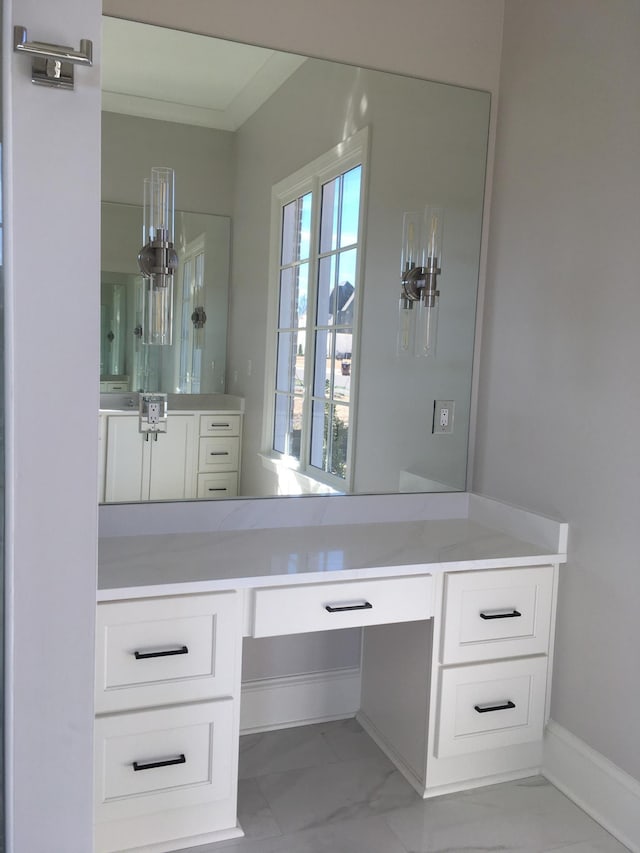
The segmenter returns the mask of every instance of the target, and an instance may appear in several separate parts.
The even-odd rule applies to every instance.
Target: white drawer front
[[[161,709],[106,716],[97,719],[95,727],[96,821],[128,818],[223,799],[232,795],[233,757],[239,746],[233,742],[233,700],[228,699]]]
[[[219,435],[239,436],[240,432],[240,415],[210,414],[210,415],[200,415],[200,436]]]
[[[519,744],[540,739],[543,733],[547,663],[546,656],[493,663],[442,669],[441,673],[438,732],[435,755],[440,758]]]
[[[231,472],[218,472],[198,475],[197,496],[200,499],[214,499],[232,497],[237,496],[238,480],[238,475],[236,471]]]
[[[360,626],[427,619],[433,615],[432,576],[408,576],[404,577],[352,581],[259,589],[255,593],[255,605],[253,637],[261,637],[320,631]]]
[[[213,471],[234,471],[238,470],[239,452],[239,439],[231,437],[202,437],[199,444],[199,463],[198,470],[202,472]]]
[[[103,603],[97,607],[96,712],[123,710],[173,702],[181,702],[232,694],[234,687],[235,648],[240,634],[240,610],[237,592]]]
[[[447,574],[445,582],[445,613],[441,651],[441,661],[445,664],[546,653],[548,648],[553,589],[553,566],[453,573]]]

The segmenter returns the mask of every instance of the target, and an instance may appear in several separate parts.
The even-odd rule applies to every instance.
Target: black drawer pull
[[[513,709],[517,706],[510,700],[503,703],[495,705],[488,703],[474,705],[474,709],[479,713],[483,713],[502,710]]]
[[[141,763],[134,761],[132,765],[135,772],[139,771],[159,768],[169,766],[182,764],[186,764],[186,758],[184,754],[180,754],[177,758],[162,760],[153,762]]]
[[[329,613],[362,610],[372,609],[373,605],[366,601],[360,604],[353,604],[340,606],[326,605],[325,608]]]
[[[230,452],[224,451],[220,451],[216,452],[210,452],[209,456],[228,456]]]
[[[211,487],[207,489],[210,492],[223,492],[227,491],[227,488],[225,487],[211,488]]]
[[[521,617],[522,613],[517,610],[513,609],[511,610],[488,610],[480,613],[480,618],[487,620],[509,618]]]
[[[134,657],[138,660],[179,655],[188,654],[188,647],[183,645],[182,648],[151,652],[144,652],[134,651]]]
[[[230,428],[230,424],[228,423],[211,423],[209,427],[213,429],[220,428]]]

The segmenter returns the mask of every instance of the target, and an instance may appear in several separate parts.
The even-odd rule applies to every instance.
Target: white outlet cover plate
[[[455,401],[449,400],[436,400],[434,403],[434,412],[432,428],[433,434],[449,434],[453,433],[455,405]]]

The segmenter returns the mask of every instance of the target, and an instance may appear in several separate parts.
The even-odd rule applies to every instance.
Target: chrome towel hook
[[[28,42],[27,28],[20,26],[14,26],[14,51],[32,55],[32,82],[36,84],[73,90],[74,86],[74,65],[92,66],[93,62],[92,54],[93,50],[92,41],[83,38],[80,42],[80,47],[77,52],[71,47],[39,42]]]

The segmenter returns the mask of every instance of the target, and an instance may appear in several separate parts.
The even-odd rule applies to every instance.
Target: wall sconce
[[[441,207],[427,206],[423,213],[405,213],[403,220],[403,233],[401,267],[402,288],[399,303],[397,350],[398,356],[413,355],[420,357],[434,356],[437,337],[438,307],[440,293],[437,287],[437,277],[441,272],[442,243],[444,211]]]
[[[138,255],[138,265],[145,279],[143,305],[142,343],[150,345],[171,345],[173,321],[173,277],[178,265],[178,258],[174,246],[174,170],[163,167],[154,167],[151,171],[151,178],[144,181],[144,200],[143,245]]]

